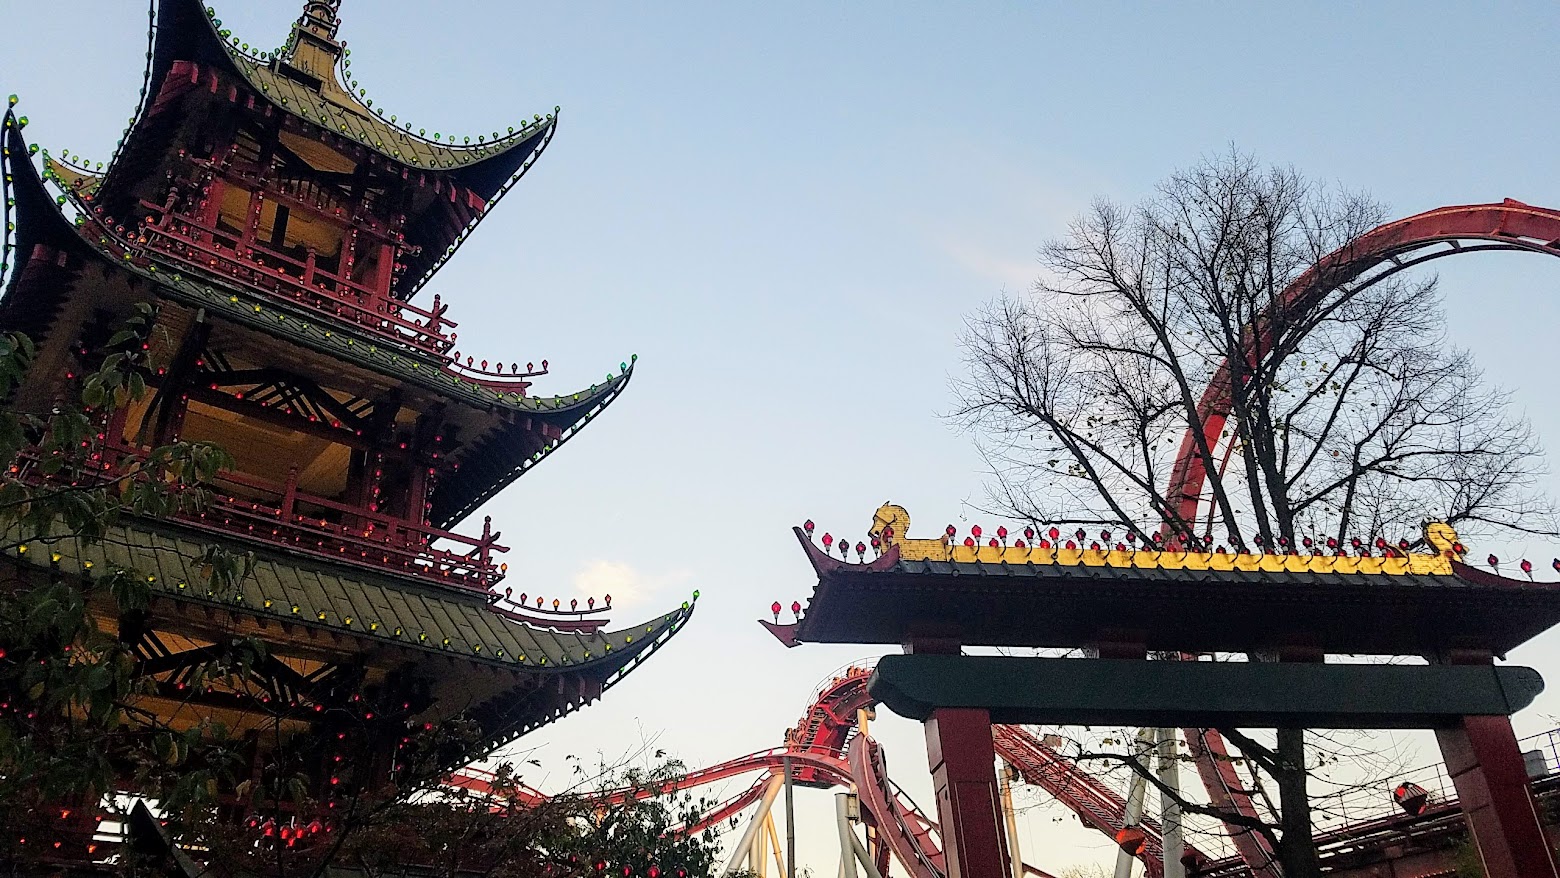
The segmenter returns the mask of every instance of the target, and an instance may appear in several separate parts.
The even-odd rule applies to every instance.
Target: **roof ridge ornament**
[[[885,502],[877,511],[867,532],[874,555],[881,559],[894,549],[896,560],[957,562],[1027,566],[1080,566],[1235,571],[1358,573],[1395,575],[1412,574],[1444,575],[1453,573],[1452,562],[1461,561],[1466,550],[1452,527],[1442,522],[1428,522],[1423,529],[1431,552],[1413,552],[1406,540],[1392,546],[1379,538],[1373,548],[1368,542],[1355,541],[1353,550],[1307,544],[1309,551],[1291,547],[1249,550],[1239,543],[1231,550],[1210,545],[1178,546],[1149,542],[1138,548],[1135,534],[1128,534],[1127,543],[1112,542],[1109,532],[1101,532],[1095,542],[1082,530],[1070,535],[1053,526],[1044,532],[1026,526],[1022,538],[1009,542],[1007,529],[1001,526],[988,541],[980,526],[972,526],[963,541],[956,539],[957,528],[950,524],[939,538],[910,538],[908,532],[911,518],[903,506]],[[823,534],[823,556],[835,551],[847,564],[850,541]],[[813,528],[810,521],[799,533],[810,543]]]

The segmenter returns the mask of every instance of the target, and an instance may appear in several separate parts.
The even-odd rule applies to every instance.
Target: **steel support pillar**
[[[936,708],[924,722],[928,750],[949,878],[1009,878],[1007,847],[1003,832],[994,762],[996,758],[988,710],[965,708]]]
[[[1016,810],[1014,806],[1011,787],[1012,781],[1019,779],[1018,771],[1005,763],[998,767],[1002,811],[1009,848],[1009,861],[1011,878],[1024,878],[1024,869],[1016,817]]]
[[[786,857],[785,878],[796,878],[795,869],[795,816],[793,797],[793,778],[792,765],[790,756],[785,756],[782,761],[784,776],[785,811],[786,831]]]
[[[1161,728],[1157,730],[1158,777],[1166,793],[1161,793],[1161,823],[1164,878],[1185,878],[1185,867],[1181,860],[1184,849],[1181,808],[1174,797],[1180,793],[1180,777],[1176,733],[1174,729]]]
[[[734,849],[725,869],[720,873],[724,876],[732,874],[745,862],[752,868],[757,869],[757,861],[762,855],[754,857],[755,843],[761,839],[761,832],[770,813],[771,807],[784,786],[784,778],[778,775],[771,775],[762,798],[742,837]]]
[[[1488,878],[1556,878],[1556,862],[1545,837],[1533,799],[1521,752],[1507,716],[1466,716],[1457,727],[1437,730],[1438,742]]]
[[[1147,781],[1141,773],[1149,770],[1151,756],[1154,744],[1154,729],[1139,729],[1134,741],[1134,759],[1138,768],[1131,773],[1128,796],[1122,822],[1124,828],[1136,828],[1142,822],[1146,793]],[[1115,878],[1130,878],[1137,858],[1123,846],[1117,853],[1117,858],[1113,874]],[[1122,841],[1118,834],[1117,840],[1118,844]]]

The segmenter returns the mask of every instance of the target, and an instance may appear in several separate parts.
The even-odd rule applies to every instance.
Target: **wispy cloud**
[[[687,583],[691,575],[687,570],[675,570],[652,574],[641,570],[626,562],[604,559],[591,559],[584,562],[574,575],[572,580],[575,591],[582,597],[595,597],[599,601],[610,595],[614,607],[630,607],[644,602],[660,594]]]
[[[1019,260],[1008,253],[1001,253],[976,241],[945,233],[934,241],[937,247],[959,265],[974,274],[995,282],[998,287],[1012,291],[1023,291],[1031,285],[1040,269],[1033,257]]]

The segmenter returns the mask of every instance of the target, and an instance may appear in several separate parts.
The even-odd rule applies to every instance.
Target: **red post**
[[[490,559],[490,550],[495,538],[492,532],[491,525],[491,515],[484,518],[479,557],[481,564],[485,568],[489,565]]]
[[[947,869],[947,878],[1009,878],[1008,852],[997,781],[994,767],[996,758],[989,712],[983,709],[938,708],[924,725]],[[960,654],[959,640],[944,632],[928,631],[911,636],[905,646],[906,653]]]
[[[994,768],[995,755],[989,712],[979,709],[945,708],[936,709],[924,725],[949,878],[1005,878],[1009,875],[1007,847],[1000,810],[1000,800]]]
[[[392,280],[396,249],[393,244],[382,244],[379,249],[379,258],[376,266],[375,291],[378,295],[388,299]]]
[[[200,222],[203,227],[199,238],[214,247],[219,246],[215,234],[211,231],[217,227],[217,221],[220,214],[223,196],[227,184],[221,177],[214,177],[208,184],[205,195],[206,202],[203,210],[199,217]]]
[[[1438,742],[1488,878],[1557,878],[1556,864],[1540,823],[1520,750],[1508,716],[1468,716],[1456,728],[1437,730]]]
[[[295,465],[289,468],[285,484],[283,497],[280,508],[280,516],[284,522],[289,523],[293,522],[297,489],[298,469]]]

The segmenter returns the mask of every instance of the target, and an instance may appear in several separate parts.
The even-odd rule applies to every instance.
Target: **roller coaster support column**
[[[1486,878],[1552,878],[1559,873],[1539,820],[1521,752],[1508,715],[1464,716],[1458,726],[1436,730],[1438,742],[1482,861]],[[1451,655],[1450,664],[1487,664],[1493,662],[1489,653]]]
[[[835,793],[837,825],[841,844],[840,878],[857,878],[856,867],[858,863],[866,872],[869,878],[883,878],[872,858],[864,845],[855,833],[852,822],[860,818],[860,804],[853,793]]]
[[[731,857],[722,875],[729,875],[735,872],[745,860],[752,869],[759,869],[766,851],[761,845],[764,839],[761,833],[772,806],[784,785],[784,778],[779,775],[771,775],[762,798],[741,839],[733,850]]]
[[[1163,878],[1185,878],[1185,867],[1181,860],[1184,849],[1181,808],[1172,795],[1179,795],[1180,776],[1176,734],[1173,729],[1161,728],[1157,730],[1159,779],[1167,793],[1161,793],[1161,814],[1163,861]]]
[[[786,865],[784,878],[796,878],[795,853],[795,839],[792,762],[790,756],[785,756],[782,761],[784,780],[786,835]]]
[[[1147,785],[1146,778],[1139,772],[1148,771],[1153,747],[1153,729],[1140,729],[1134,743],[1134,756],[1137,766],[1131,777],[1127,802],[1122,821],[1123,832],[1138,827],[1142,821]],[[1117,855],[1114,878],[1131,878],[1137,855],[1124,844],[1124,836],[1118,832],[1117,842],[1122,845]]]
[[[1016,823],[1016,811],[1013,803],[1011,787],[1012,781],[1019,779],[1017,768],[1004,764],[998,768],[999,773],[1001,804],[1009,850],[1010,878],[1025,878],[1024,868]]]

